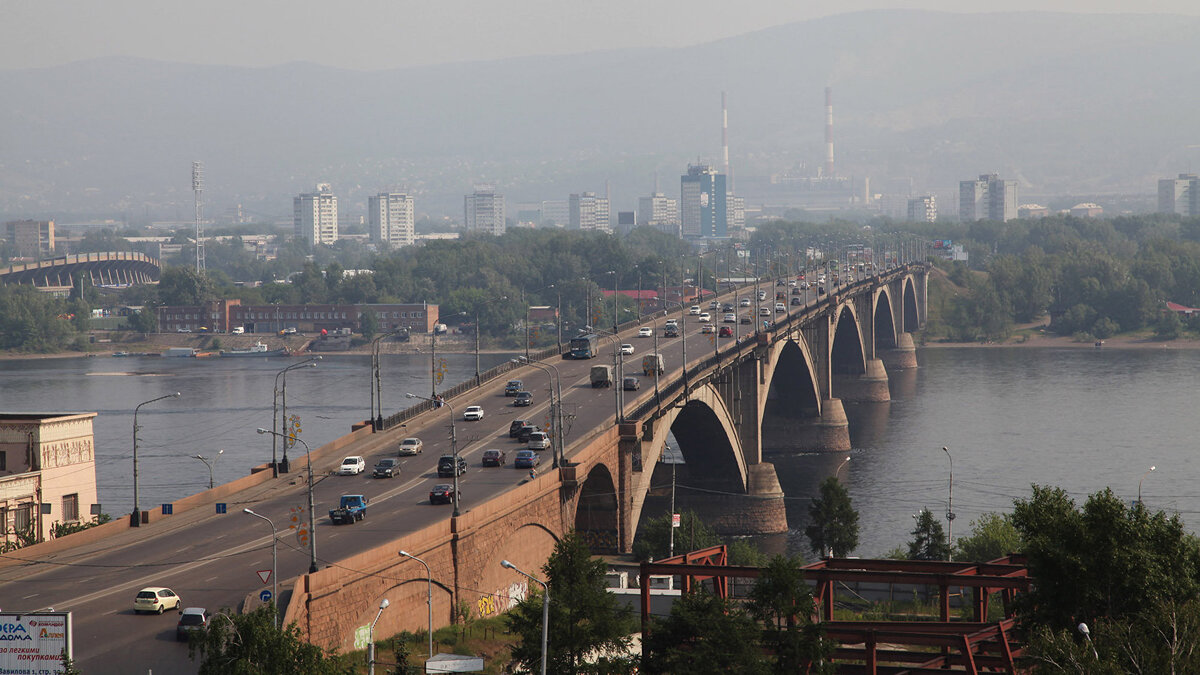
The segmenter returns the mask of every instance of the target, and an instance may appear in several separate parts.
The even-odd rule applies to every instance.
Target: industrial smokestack
[[[723,90],[721,94],[722,112],[722,137],[723,159],[723,169],[726,176],[728,176],[730,171],[728,141],[728,119],[726,103],[726,94]]]
[[[824,171],[826,177],[834,177],[834,156],[833,133],[833,114],[832,91],[832,87],[825,87],[826,124],[825,134],[826,150],[826,157]]]

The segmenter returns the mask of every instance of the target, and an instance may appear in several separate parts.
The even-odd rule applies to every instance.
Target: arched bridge
[[[159,279],[161,270],[159,261],[140,252],[98,252],[63,256],[39,262],[0,267],[0,285],[33,285],[39,288],[72,288],[84,277],[92,286],[124,286],[154,282]]]

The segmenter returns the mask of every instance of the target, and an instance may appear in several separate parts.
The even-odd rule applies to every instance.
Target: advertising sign
[[[71,612],[49,612],[32,614],[0,613],[0,672],[9,675],[47,675],[63,673],[62,655],[64,651],[73,658],[71,631]]]

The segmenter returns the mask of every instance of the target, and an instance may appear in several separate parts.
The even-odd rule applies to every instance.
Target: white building
[[[308,242],[311,247],[317,244],[332,245],[338,240],[338,210],[337,197],[332,193],[330,183],[321,183],[316,186],[316,192],[301,194],[294,199],[294,220],[295,236]]]
[[[369,197],[369,228],[370,240],[377,244],[386,242],[394,247],[411,245],[415,240],[415,214],[413,197],[404,193],[390,192]]]
[[[496,193],[494,185],[476,185],[473,194],[464,196],[464,223],[468,231],[479,231],[499,236],[505,234],[505,208],[504,195]]]
[[[655,192],[652,196],[639,198],[639,202],[637,214],[637,225],[642,226],[649,226],[674,235],[680,236],[680,226],[678,201],[668,197],[660,192]]]
[[[1017,182],[1013,180],[1003,180],[996,174],[983,174],[976,180],[960,182],[960,194],[959,217],[962,222],[970,222],[982,219],[1004,222],[1018,217],[1018,205]]]
[[[937,207],[935,195],[925,195],[909,199],[907,203],[907,222],[937,222]]]
[[[50,539],[54,524],[67,525],[85,523],[98,513],[93,425],[97,413],[1,413],[0,418],[0,544],[16,544],[22,535],[42,541]]]
[[[571,194],[569,198],[569,227],[576,230],[612,232],[609,201],[607,197],[598,197],[595,193],[585,192],[581,194]]]
[[[1187,217],[1200,216],[1200,177],[1195,174],[1180,174],[1174,179],[1162,179],[1158,181],[1158,213],[1177,214]]]
[[[729,231],[745,229],[745,199],[728,193],[726,197],[727,218],[726,218]]]

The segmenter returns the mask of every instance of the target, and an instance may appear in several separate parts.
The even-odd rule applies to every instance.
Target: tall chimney
[[[832,87],[825,87],[826,124],[825,134],[826,150],[826,157],[824,171],[826,177],[831,178],[834,176],[834,156],[833,133],[833,114],[832,91]]]
[[[721,94],[722,110],[722,137],[723,159],[723,168],[724,172],[728,177],[730,169],[729,162],[728,135],[728,119],[726,103],[726,94],[723,90]]]

